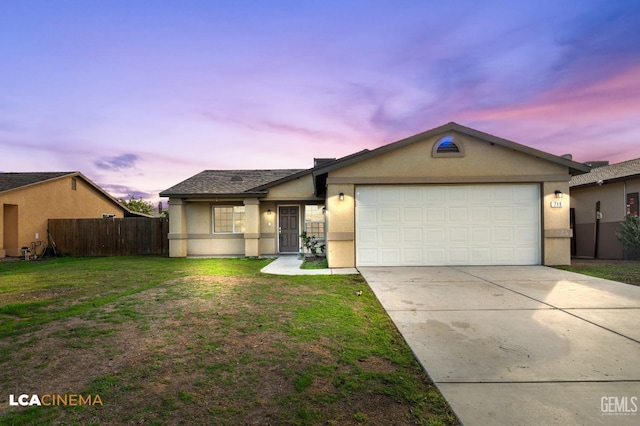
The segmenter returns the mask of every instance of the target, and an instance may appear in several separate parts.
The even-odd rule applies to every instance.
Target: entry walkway
[[[300,269],[303,260],[296,255],[284,255],[279,257],[261,270],[262,273],[280,275],[321,275],[344,274],[359,274],[356,268],[336,268],[314,269]]]
[[[466,267],[358,268],[422,365],[464,425],[640,425],[640,287],[620,283],[541,266],[513,267]]]

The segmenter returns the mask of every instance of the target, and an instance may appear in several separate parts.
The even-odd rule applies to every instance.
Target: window
[[[460,157],[464,156],[463,146],[460,141],[454,140],[453,136],[449,135],[442,138],[437,141],[434,145],[432,151],[432,157]]]
[[[309,205],[305,205],[305,230],[308,235],[316,238],[325,239],[325,215],[323,212],[325,206]]]
[[[74,176],[71,180],[71,189],[75,191],[77,187],[77,180]]]
[[[245,206],[226,206],[224,207],[213,207],[213,223],[214,233],[244,233],[245,229]]]

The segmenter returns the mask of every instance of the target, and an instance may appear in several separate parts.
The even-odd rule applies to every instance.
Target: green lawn
[[[583,259],[573,259],[571,266],[559,267],[561,269],[597,277],[634,285],[640,285],[640,261],[622,260]]]
[[[147,424],[275,424],[381,424],[458,424],[444,400],[431,383],[363,279],[358,275],[288,276],[263,275],[259,272],[270,260],[246,259],[173,259],[150,257],[122,257],[118,258],[64,258],[41,262],[0,262],[0,420],[0,424]],[[9,395],[30,394],[99,395],[103,404],[73,406],[9,407]]]

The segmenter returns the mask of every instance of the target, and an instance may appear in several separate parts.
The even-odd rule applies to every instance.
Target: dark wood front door
[[[291,253],[299,251],[299,207],[295,206],[288,206],[286,207],[280,207],[279,214],[279,251],[282,253]]]

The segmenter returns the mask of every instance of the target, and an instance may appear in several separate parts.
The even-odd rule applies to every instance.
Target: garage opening
[[[357,186],[356,191],[356,266],[412,266],[463,265],[536,265],[541,263],[541,219],[540,186],[536,184],[472,184],[458,185]]]

